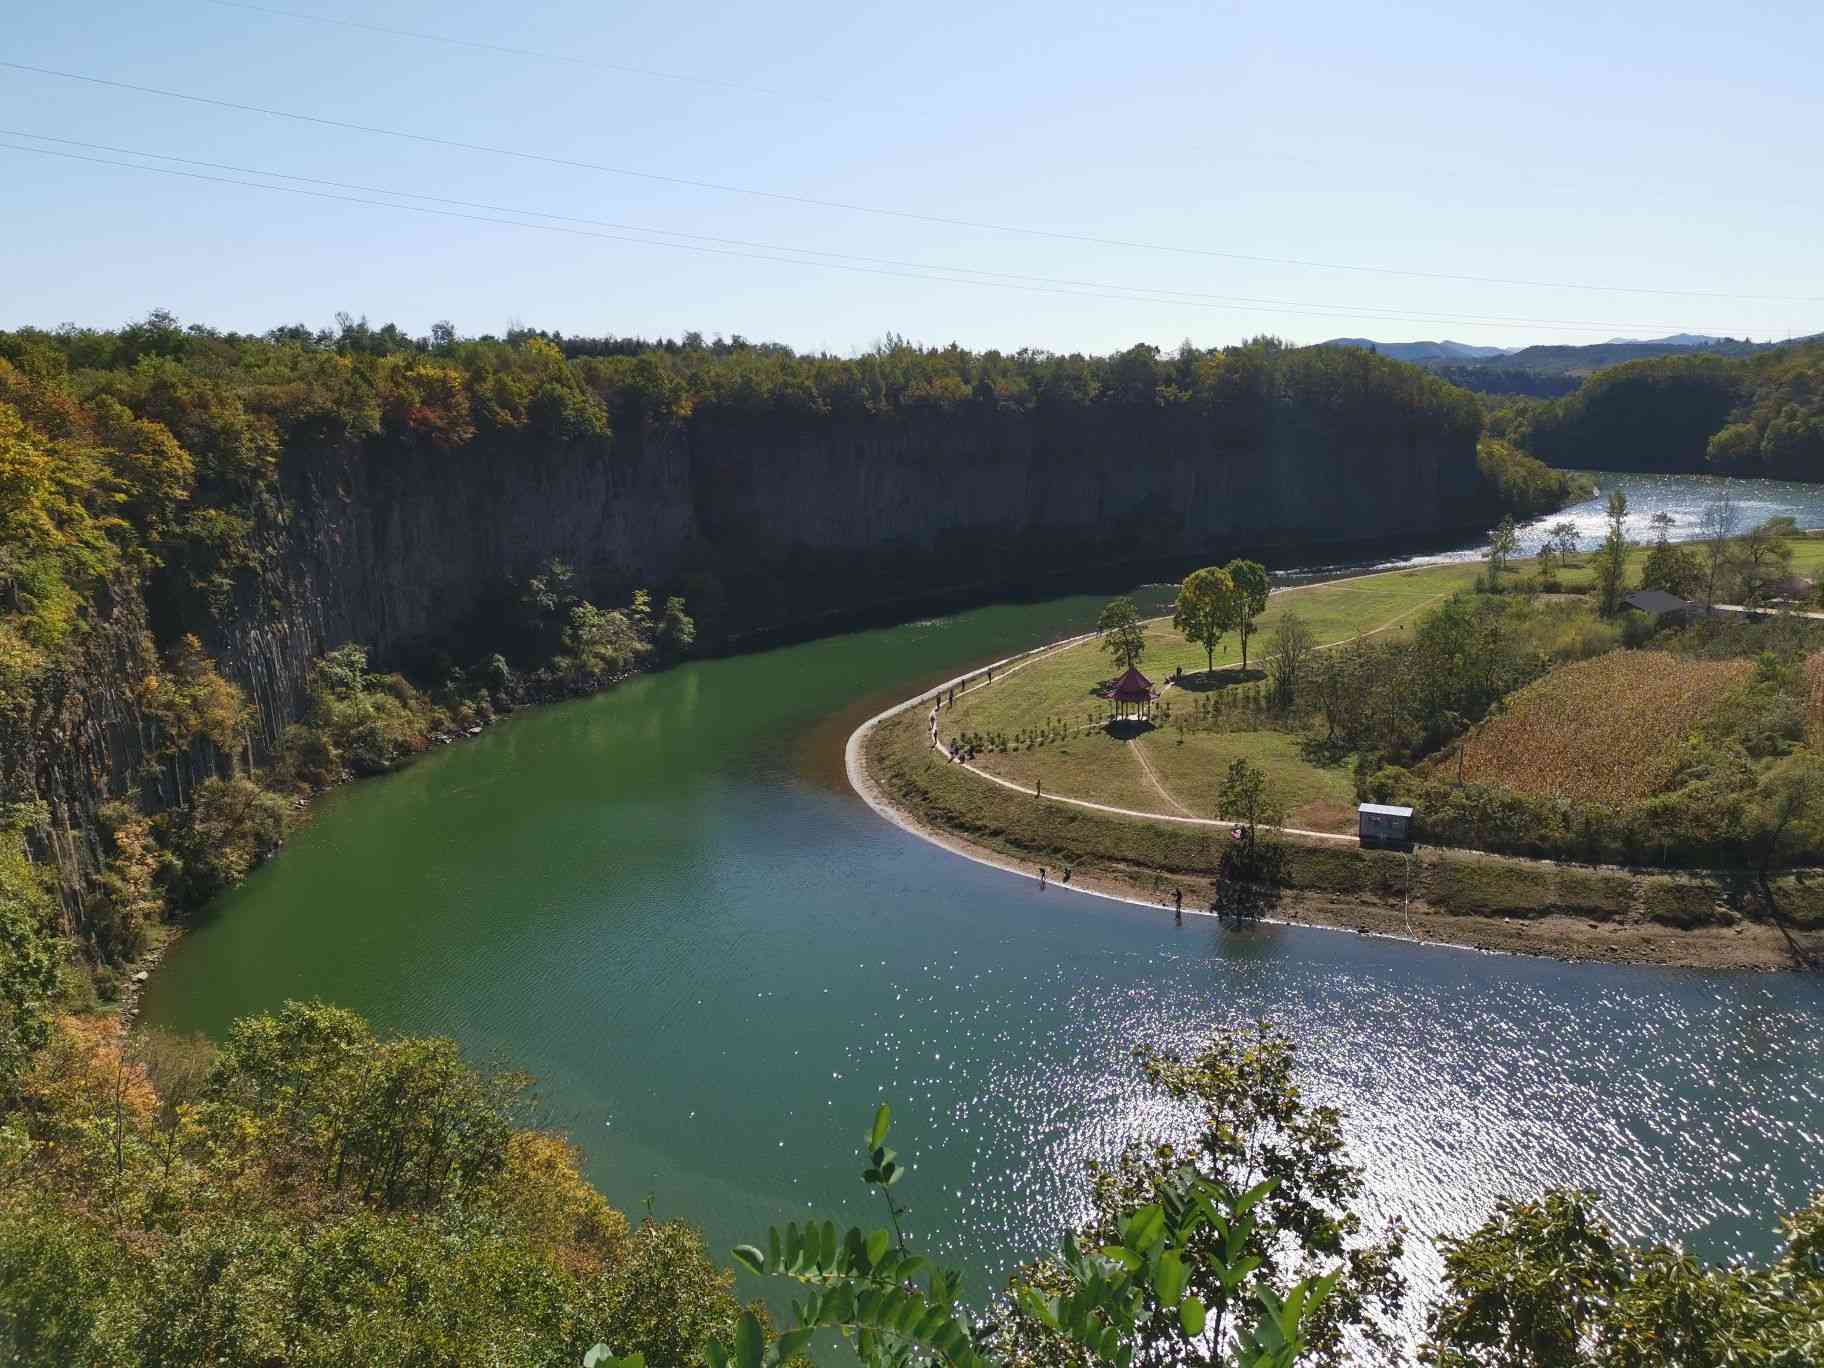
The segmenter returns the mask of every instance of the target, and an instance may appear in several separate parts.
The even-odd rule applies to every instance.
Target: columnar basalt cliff
[[[375,442],[351,450],[288,453],[281,475],[287,509],[268,595],[279,609],[228,629],[224,656],[250,684],[293,677],[311,655],[344,639],[368,643],[380,659],[406,662],[484,641],[530,572],[553,556],[570,563],[590,592],[609,600],[631,587],[718,584],[729,600],[720,625],[731,635],[803,625],[829,613],[1040,580],[1063,571],[1187,560],[1238,546],[1289,551],[1478,528],[1493,508],[1474,463],[1473,440],[1417,431],[1353,437],[1292,423],[1251,449],[1224,449],[1190,422],[1162,416],[1063,424],[1016,416],[932,417],[738,425],[713,421],[618,431],[614,446],[475,442],[455,451]]]

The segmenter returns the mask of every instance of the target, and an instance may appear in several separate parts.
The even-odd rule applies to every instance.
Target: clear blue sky
[[[1032,0],[992,5],[692,5],[590,0],[270,0],[275,8],[537,50],[545,57],[450,45],[199,1],[5,0],[0,60],[553,157],[941,218],[1227,253],[1539,283],[1495,284],[1231,259],[876,215],[437,146],[0,68],[0,141],[128,162],[139,158],[44,142],[23,133],[604,222],[876,259],[915,278],[685,251],[288,194],[0,149],[1,325],[114,324],[163,306],[186,320],[251,330],[349,312],[421,332],[445,317],[467,335],[520,323],[578,333],[744,335],[846,354],[890,331],[927,343],[1104,351],[1138,342],[1218,344],[1265,331],[1304,342],[1343,334],[1507,345],[1696,331],[1767,337],[1824,330],[1822,5],[1789,3],[1421,4],[1369,0],[1101,5]],[[1083,282],[1047,293],[921,277],[954,268]],[[1558,288],[1562,283],[1715,293],[1716,298]],[[1127,290],[1278,302],[1104,297]]]

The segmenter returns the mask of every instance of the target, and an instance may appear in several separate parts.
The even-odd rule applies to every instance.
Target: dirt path
[[[1125,743],[1138,763],[1145,776],[1155,790],[1184,816],[1189,817],[1194,815],[1167,790],[1146,758],[1139,744],[1138,738],[1132,738]]]

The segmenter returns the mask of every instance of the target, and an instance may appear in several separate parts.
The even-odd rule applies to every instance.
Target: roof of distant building
[[[1623,605],[1657,616],[1689,609],[1692,605],[1687,601],[1675,595],[1656,589],[1635,591],[1623,597]]]
[[[1152,683],[1134,667],[1130,667],[1111,687],[1109,696],[1120,701],[1134,701],[1151,700],[1154,691]]]

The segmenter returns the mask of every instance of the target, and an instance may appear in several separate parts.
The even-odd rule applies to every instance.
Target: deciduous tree
[[[1213,673],[1213,651],[1227,631],[1236,625],[1241,592],[1226,568],[1207,567],[1193,572],[1182,582],[1174,610],[1173,627],[1192,643],[1205,646],[1206,652],[1206,671]]]
[[[1255,629],[1254,621],[1266,608],[1270,591],[1269,581],[1265,569],[1257,562],[1238,558],[1230,561],[1224,568],[1235,586],[1238,597],[1234,606],[1233,625],[1239,636],[1242,649],[1242,666],[1245,672],[1247,666],[1249,641]]]
[[[1145,651],[1144,631],[1137,606],[1131,598],[1123,596],[1106,603],[1098,618],[1097,627],[1102,649],[1109,654],[1117,670],[1124,671],[1137,665]]]

